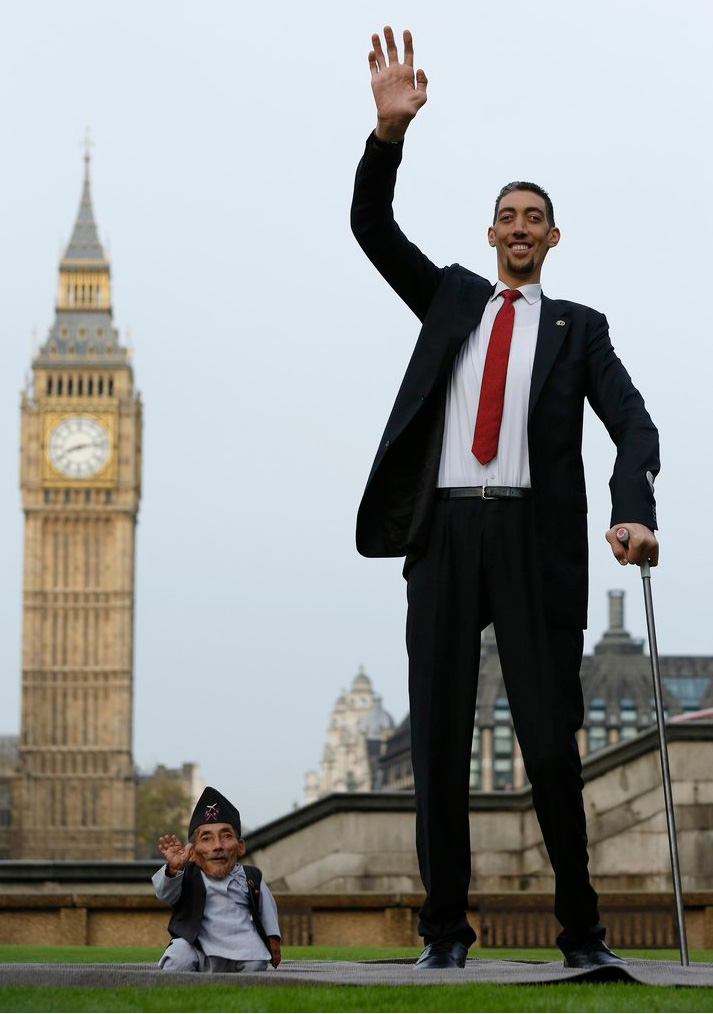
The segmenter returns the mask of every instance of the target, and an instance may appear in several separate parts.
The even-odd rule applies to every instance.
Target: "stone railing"
[[[168,908],[145,891],[64,891],[44,888],[0,894],[0,944],[131,946],[163,947],[167,942]],[[284,945],[361,946],[420,946],[415,926],[423,895],[360,892],[356,894],[277,894]],[[554,946],[557,931],[550,894],[510,893],[470,896],[470,919],[477,932],[479,947],[525,947]],[[672,899],[668,894],[615,892],[601,895],[602,916],[609,929],[608,939],[620,948],[677,947]],[[687,930],[690,949],[713,949],[713,893],[693,892],[685,896]]]

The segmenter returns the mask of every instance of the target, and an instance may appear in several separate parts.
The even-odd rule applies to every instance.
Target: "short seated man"
[[[276,969],[281,959],[281,946],[276,903],[259,869],[240,865],[238,861],[246,853],[246,843],[241,837],[240,812],[215,789],[207,787],[197,802],[189,824],[188,843],[184,846],[175,834],[165,834],[158,839],[158,847],[167,862],[152,878],[157,898],[171,905],[173,910],[168,928],[172,939],[159,962],[159,968],[166,971],[241,972],[265,971],[269,961]]]

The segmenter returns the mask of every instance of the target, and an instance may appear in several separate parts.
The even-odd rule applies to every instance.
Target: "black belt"
[[[526,487],[480,486],[474,487],[461,487],[437,488],[436,493],[437,498],[441,499],[464,498],[480,498],[485,500],[526,499],[531,496],[531,489]]]

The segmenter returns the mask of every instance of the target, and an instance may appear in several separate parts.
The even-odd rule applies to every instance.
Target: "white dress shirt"
[[[465,342],[454,363],[446,401],[444,432],[438,478],[438,487],[479,486],[506,486],[527,487],[531,485],[527,436],[527,420],[531,378],[541,310],[541,287],[539,283],[519,287],[523,297],[513,303],[515,315],[508,365],[501,426],[497,454],[490,462],[483,466],[471,452],[483,372],[494,320],[504,301],[499,294],[508,287],[499,280],[493,295],[486,305],[481,320]]]

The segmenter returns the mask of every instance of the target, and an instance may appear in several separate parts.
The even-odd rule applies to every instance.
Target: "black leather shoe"
[[[416,962],[414,967],[419,970],[429,969],[465,968],[467,954],[467,947],[458,940],[446,939],[432,942],[425,947]]]
[[[625,961],[614,953],[603,941],[599,941],[583,949],[564,952],[564,968],[590,968],[608,965],[625,965]]]

